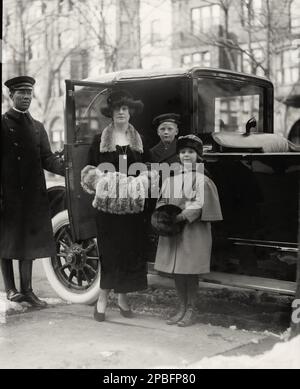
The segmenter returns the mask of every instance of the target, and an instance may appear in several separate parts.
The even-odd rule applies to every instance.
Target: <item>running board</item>
[[[205,283],[213,284],[222,285],[226,287],[232,287],[244,289],[250,289],[281,294],[294,296],[296,293],[296,282],[287,281],[268,278],[250,276],[244,275],[234,274],[219,272],[213,272],[203,275],[199,275],[199,281]],[[148,263],[148,272],[152,274],[158,274],[163,275],[163,273],[160,273],[153,269],[153,263]],[[173,276],[168,274],[168,277]]]
[[[286,295],[295,295],[296,291],[296,282],[280,280],[268,278],[258,277],[243,275],[233,274],[218,272],[212,272],[205,275],[200,275],[199,278],[200,281],[219,284],[229,286],[249,289],[253,289],[263,291],[283,294]]]

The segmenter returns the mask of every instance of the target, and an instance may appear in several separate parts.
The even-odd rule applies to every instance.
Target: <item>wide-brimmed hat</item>
[[[151,218],[151,222],[154,229],[159,235],[164,236],[172,236],[177,234],[181,232],[185,222],[175,223],[175,219],[178,214],[182,211],[180,207],[170,204],[166,204],[157,208],[153,213]]]
[[[19,76],[7,80],[4,84],[5,86],[9,88],[9,90],[14,90],[29,89],[33,89],[33,85],[36,83],[35,79],[29,76]]]
[[[180,150],[186,147],[193,148],[191,149],[195,150],[199,157],[202,157],[203,151],[203,143],[201,139],[195,135],[191,134],[184,136],[180,136],[177,141],[177,145],[176,147],[177,155],[180,151]]]
[[[144,105],[141,100],[135,100],[131,94],[127,90],[121,89],[115,89],[111,90],[107,97],[106,104],[105,106],[101,108],[101,113],[105,116],[111,118],[112,114],[114,108],[119,107],[123,105],[128,106],[132,114],[138,114],[142,112]]]
[[[153,119],[152,123],[155,128],[158,128],[158,126],[165,122],[170,122],[174,123],[178,125],[180,124],[180,115],[175,113],[166,113],[157,116]]]

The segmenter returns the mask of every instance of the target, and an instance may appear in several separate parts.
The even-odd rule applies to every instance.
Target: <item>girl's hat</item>
[[[151,218],[151,222],[155,232],[162,236],[172,236],[177,234],[181,232],[183,228],[184,222],[179,223],[175,223],[175,219],[178,214],[182,212],[181,208],[172,204],[166,204],[157,208],[153,213]]]
[[[123,89],[115,89],[110,92],[107,98],[106,104],[107,105],[101,108],[101,113],[105,116],[110,118],[112,117],[112,113],[114,108],[119,107],[123,105],[128,106],[131,112],[131,114],[137,113],[138,114],[142,112],[143,110],[144,105],[142,101],[140,100],[134,100],[133,96],[127,91]]]
[[[180,151],[180,150],[186,147],[187,147],[191,148],[195,150],[199,157],[201,157],[203,153],[203,143],[201,139],[195,135],[191,134],[187,135],[178,137],[177,144],[177,149],[176,147],[177,155]]]

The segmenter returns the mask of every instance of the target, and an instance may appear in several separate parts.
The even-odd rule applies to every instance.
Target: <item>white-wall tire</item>
[[[58,295],[62,299],[73,303],[88,304],[94,303],[97,299],[99,294],[100,282],[100,265],[98,266],[98,270],[95,277],[90,285],[87,289],[83,290],[77,290],[71,287],[67,287],[66,284],[59,279],[58,275],[54,269],[53,262],[51,258],[45,258],[43,261],[43,266],[48,280],[50,284],[53,289]],[[59,231],[69,226],[69,219],[67,209],[55,215],[52,219],[52,223],[54,236],[59,233]]]

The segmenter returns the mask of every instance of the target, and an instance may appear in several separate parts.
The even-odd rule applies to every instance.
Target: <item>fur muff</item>
[[[95,194],[97,184],[101,176],[102,175],[100,170],[95,167],[95,166],[88,165],[82,169],[81,174],[81,185],[85,192],[89,193],[90,194]]]
[[[90,165],[88,165],[81,171],[81,186],[88,194],[95,194],[95,196],[92,203],[93,207],[106,213],[119,214],[133,214],[142,212],[144,210],[145,200],[148,196],[148,191],[158,185],[158,173],[145,171],[136,177],[130,176],[117,172],[109,172],[105,173]]]
[[[113,173],[109,172],[101,177],[97,185],[95,197],[92,203],[93,207],[104,212],[115,214],[130,214],[142,212],[144,208],[146,193],[141,177],[129,177],[118,172]]]

